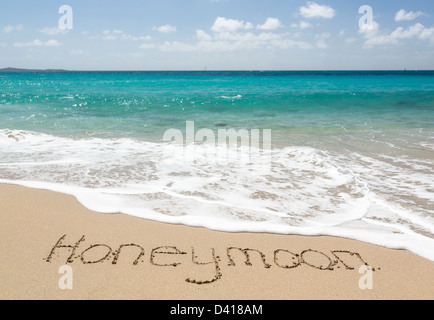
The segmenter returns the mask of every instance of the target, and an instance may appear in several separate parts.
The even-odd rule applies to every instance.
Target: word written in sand
[[[260,250],[248,248],[228,247],[225,250],[225,259],[218,255],[215,248],[210,248],[210,254],[207,259],[203,257],[199,258],[196,252],[195,248],[191,248],[191,262],[198,266],[213,266],[214,274],[207,280],[199,280],[190,278],[184,279],[188,283],[202,285],[214,283],[222,279],[221,265],[223,261],[227,261],[227,267],[236,267],[236,258],[244,260],[245,266],[253,266],[252,258],[255,257],[265,269],[277,268],[290,270],[304,266],[315,269],[330,272],[338,269],[351,270],[358,270],[361,265],[370,266],[359,253],[345,250],[332,250],[326,253],[310,249],[305,250],[298,254],[285,249],[276,249],[273,253],[272,261]],[[77,242],[65,244],[67,235],[63,235],[52,248],[48,256],[44,260],[50,264],[54,259],[67,251],[66,264],[72,264],[78,261],[86,265],[109,263],[116,266],[123,255],[127,255],[124,251],[129,250],[128,257],[134,257],[131,263],[135,266],[145,263],[146,252],[143,246],[132,243],[119,245],[115,249],[105,244],[84,245],[86,236],[82,236]],[[153,266],[171,268],[175,268],[181,265],[180,258],[189,254],[175,246],[162,246],[151,249],[149,255],[149,263]],[[373,267],[371,271],[377,271]]]

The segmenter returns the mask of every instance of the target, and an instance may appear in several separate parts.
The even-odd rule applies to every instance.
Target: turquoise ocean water
[[[75,195],[83,204],[91,209],[107,213],[119,212],[159,221],[206,227],[219,230],[343,236],[395,248],[406,248],[434,261],[434,71],[412,72],[270,72],[36,72],[0,73],[0,181],[53,190]],[[272,129],[272,146],[269,169],[255,162],[218,164],[205,157],[199,162],[186,162],[177,147],[162,141],[165,131],[172,128],[185,131],[186,121],[194,121],[196,130],[207,128],[217,133],[219,129]],[[202,146],[197,144],[195,151],[202,155]]]

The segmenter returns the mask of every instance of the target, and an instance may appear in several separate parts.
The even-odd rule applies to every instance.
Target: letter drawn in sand
[[[208,284],[214,283],[222,278],[222,275],[221,270],[219,265],[220,257],[216,256],[215,249],[211,249],[212,251],[213,262],[203,263],[201,263],[197,261],[197,257],[198,258],[195,254],[195,250],[196,249],[192,248],[192,262],[197,265],[209,265],[214,264],[215,266],[215,275],[213,279],[211,280],[200,281],[196,280],[191,280],[193,279],[187,277],[186,282],[199,285]]]
[[[274,252],[274,261],[277,266],[284,269],[293,269],[299,267],[301,264],[300,256],[297,254],[295,254],[287,250],[279,249]],[[287,264],[283,265],[279,263],[279,260],[278,256],[280,252],[289,254],[290,260],[288,259],[292,265],[291,264]]]
[[[114,253],[114,258],[112,262],[113,265],[116,265],[119,259],[122,249],[126,247],[135,247],[139,249],[140,249],[140,253],[136,260],[133,263],[133,265],[138,265],[138,262],[139,264],[141,258],[145,255],[145,251],[144,248],[138,245],[134,244],[123,244],[125,245],[121,245],[118,250]]]
[[[368,265],[368,263],[364,261],[360,254],[355,252],[345,251],[339,250],[331,251],[331,253],[335,256],[337,260],[336,263],[342,263],[347,270],[355,270],[356,266],[360,266],[360,264],[367,265]],[[354,266],[354,267],[350,266],[349,263],[350,258],[353,260],[351,264],[355,265]],[[353,261],[356,260],[358,261]]]
[[[73,245],[63,245],[62,243],[64,239],[65,241],[66,235],[65,233],[58,241],[52,249],[49,255],[45,260],[46,260],[46,262],[50,263],[56,251],[56,249],[66,248],[68,249],[72,249],[72,252],[68,259],[67,258],[66,264],[70,264],[74,262],[75,258],[78,258],[78,256],[75,256],[75,253],[81,243],[85,241],[85,236],[81,236],[83,237]]]
[[[103,261],[108,259],[112,253],[112,249],[107,245],[101,244],[96,244],[98,245],[93,245],[84,251],[83,252],[81,255],[81,260],[83,264],[95,264],[103,262]],[[108,249],[107,254],[100,258],[101,259],[91,260],[85,260],[85,254],[90,252],[91,250],[93,251],[97,248],[103,248]]]
[[[241,252],[245,255],[246,259],[245,264],[248,266],[253,266],[252,262],[251,264],[250,256],[249,252],[255,252],[259,254],[261,258],[265,268],[269,269],[270,267],[271,269],[271,265],[266,262],[266,256],[261,251],[254,249],[244,249],[233,247],[229,247],[231,248],[227,248],[227,254],[229,261],[228,267],[229,266],[236,266],[236,265],[231,255],[231,251],[237,250]]]
[[[181,251],[175,247],[171,247],[166,246],[162,247],[159,247],[152,250],[150,260],[151,264],[156,266],[169,267],[176,267],[182,263],[163,264],[159,264],[155,262],[155,259],[157,255],[186,255],[187,253]],[[163,250],[165,251],[160,251]]]
[[[302,252],[300,256],[301,258],[301,262],[313,268],[321,270],[333,270],[332,265],[333,267],[333,262],[328,256],[321,252],[309,249]]]

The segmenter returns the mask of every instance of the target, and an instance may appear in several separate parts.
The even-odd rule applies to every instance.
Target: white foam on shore
[[[382,159],[355,154],[338,155],[308,147],[287,147],[271,151],[271,168],[255,161],[237,162],[237,155],[230,150],[227,154],[231,161],[223,165],[213,160],[205,146],[188,146],[186,150],[180,146],[127,139],[71,139],[24,131],[0,130],[0,183],[17,184],[33,188],[50,190],[75,196],[86,208],[103,213],[123,213],[160,222],[189,225],[230,232],[263,232],[284,234],[341,236],[397,249],[407,249],[434,261],[434,246],[433,177],[428,164],[410,159]],[[193,152],[199,156],[192,161],[184,156]]]

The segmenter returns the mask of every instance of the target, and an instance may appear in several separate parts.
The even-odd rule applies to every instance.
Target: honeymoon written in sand
[[[212,272],[207,279],[196,279],[192,276],[185,279],[187,283],[202,285],[214,283],[220,280],[223,276],[221,267],[225,264],[229,267],[235,267],[242,262],[249,267],[256,264],[267,270],[278,268],[290,270],[301,267],[306,267],[327,272],[336,271],[340,269],[351,271],[357,270],[362,266],[370,266],[359,253],[348,250],[331,250],[324,252],[311,249],[306,249],[299,253],[293,252],[288,248],[275,249],[273,254],[268,256],[264,252],[253,248],[227,247],[221,250],[210,248],[208,252],[197,253],[196,247],[186,248],[179,248],[175,246],[161,246],[150,248],[146,250],[144,246],[133,243],[128,243],[112,246],[105,244],[92,244],[86,243],[86,236],[74,239],[63,234],[55,243],[45,258],[46,263],[57,263],[71,265],[75,263],[81,263],[87,265],[92,265],[106,263],[116,266],[122,260],[131,259],[131,264],[138,267],[148,264],[158,267],[175,268],[187,262],[182,257],[188,256],[188,262],[196,266],[211,267]]]

